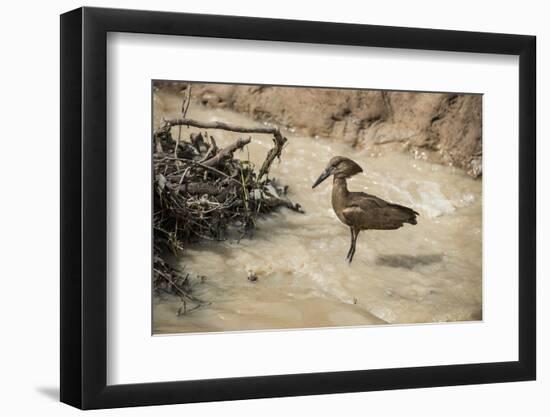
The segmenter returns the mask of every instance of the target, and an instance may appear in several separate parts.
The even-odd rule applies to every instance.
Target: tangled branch
[[[190,296],[189,275],[183,280],[164,258],[167,252],[179,253],[190,242],[200,240],[224,240],[235,230],[240,238],[253,233],[258,216],[271,212],[281,206],[297,212],[303,212],[299,204],[292,203],[286,195],[287,189],[268,177],[272,162],[281,155],[286,140],[277,128],[271,127],[256,128],[233,125],[221,122],[202,122],[185,118],[166,120],[164,125],[154,133],[155,150],[154,157],[154,288],[171,291],[182,298],[182,313],[189,311],[186,304]],[[241,138],[228,146],[219,149],[213,136],[192,133],[187,140],[181,139],[181,132],[175,141],[171,134],[173,126],[191,126],[203,129],[220,129],[241,133],[272,134],[274,143],[258,172],[250,161],[235,158],[234,153],[248,145],[253,138]]]

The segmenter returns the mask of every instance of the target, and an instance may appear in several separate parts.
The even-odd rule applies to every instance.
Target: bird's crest
[[[346,177],[350,177],[359,173],[363,172],[363,170],[357,163],[350,159],[345,157],[339,156],[335,156],[329,161],[329,166],[333,167],[333,172],[336,177],[340,175]]]

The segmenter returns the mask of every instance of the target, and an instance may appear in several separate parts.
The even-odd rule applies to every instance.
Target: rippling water
[[[289,197],[303,206],[306,215],[283,209],[260,220],[253,238],[239,241],[204,242],[191,246],[178,261],[190,273],[204,275],[205,281],[195,286],[195,296],[211,303],[183,316],[176,315],[182,303],[175,296],[154,297],[153,316],[154,333],[163,333],[247,330],[480,320],[482,315],[482,181],[472,179],[458,170],[422,161],[405,154],[372,155],[333,141],[288,134],[289,140],[280,163],[274,163],[271,174],[289,187]],[[350,157],[361,165],[365,172],[347,181],[350,191],[364,191],[413,208],[420,213],[417,226],[406,225],[395,231],[365,231],[360,234],[353,263],[348,265],[345,258],[350,242],[349,229],[336,218],[330,203],[331,181],[326,181],[312,191],[311,186],[334,154]],[[202,120],[216,120],[249,125],[255,123],[245,116],[221,110],[213,111],[194,104],[188,116]],[[259,166],[273,143],[269,135],[252,135],[252,142],[246,151],[235,156],[249,158]],[[168,96],[163,103],[165,117],[177,115],[180,101]],[[220,146],[243,135],[220,131],[212,131]],[[251,272],[258,277],[257,281],[247,280]],[[156,112],[157,121],[163,114]]]

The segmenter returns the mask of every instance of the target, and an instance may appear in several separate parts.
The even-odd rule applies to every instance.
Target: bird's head
[[[326,168],[315,182],[312,187],[313,189],[331,175],[333,175],[337,178],[348,178],[359,173],[363,172],[363,170],[357,163],[350,159],[345,157],[337,156],[332,158]]]

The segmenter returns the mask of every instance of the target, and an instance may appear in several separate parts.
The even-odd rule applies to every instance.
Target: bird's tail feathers
[[[399,210],[403,215],[404,219],[403,220],[404,223],[408,223],[413,225],[417,225],[417,221],[416,217],[419,216],[419,213],[412,209],[407,207],[396,204],[392,204],[392,207],[399,209]]]

